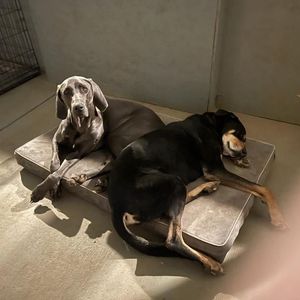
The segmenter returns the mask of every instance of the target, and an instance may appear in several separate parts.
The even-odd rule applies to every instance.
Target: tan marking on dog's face
[[[236,130],[229,130],[229,131],[224,134],[223,134],[222,138],[223,146],[223,154],[228,156],[235,157],[245,149],[245,142],[244,142],[240,140],[234,135],[235,131]]]

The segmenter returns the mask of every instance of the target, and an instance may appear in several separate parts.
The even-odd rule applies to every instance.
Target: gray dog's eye
[[[63,94],[67,96],[71,94],[71,89],[67,88],[66,88],[63,93]]]
[[[81,86],[80,88],[83,93],[87,93],[88,92],[88,88],[84,86]]]

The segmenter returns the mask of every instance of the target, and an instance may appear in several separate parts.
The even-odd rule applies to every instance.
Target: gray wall
[[[208,105],[208,100],[211,95],[213,50],[216,17],[219,0],[130,0],[126,1],[118,0],[54,0],[50,1],[30,0],[22,0],[22,2],[42,65],[49,79],[55,82],[59,82],[68,76],[76,74],[91,77],[100,84],[105,94],[141,100],[188,111],[199,112],[206,110]]]
[[[227,0],[226,4],[221,65],[218,89],[218,106],[232,110],[289,122],[300,124],[300,100],[299,96],[300,90],[300,0]]]

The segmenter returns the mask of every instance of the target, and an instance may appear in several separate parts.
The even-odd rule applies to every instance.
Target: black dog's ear
[[[237,118],[233,113],[222,109],[218,109],[220,110],[217,110],[215,114],[217,115],[215,116],[224,117],[229,117],[235,119]]]
[[[59,85],[57,86],[56,95],[56,114],[59,119],[65,119],[67,116],[67,108],[61,97],[61,89],[60,91],[61,85]]]
[[[225,116],[230,114],[231,113],[227,111],[222,109],[218,109],[216,112],[216,115],[219,116]]]
[[[106,99],[103,93],[100,88],[93,80],[89,78],[90,79],[86,79],[90,82],[92,88],[93,96],[93,101],[95,106],[102,112],[104,112],[108,106],[107,100]]]

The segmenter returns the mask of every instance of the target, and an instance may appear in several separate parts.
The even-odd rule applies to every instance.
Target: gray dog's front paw
[[[42,185],[38,185],[32,192],[31,197],[31,202],[37,202],[41,200],[45,197],[47,191],[44,189]]]
[[[37,202],[45,197],[47,192],[49,191],[50,192],[50,196],[55,199],[59,197],[61,192],[60,189],[60,179],[55,176],[51,173],[47,178],[34,189],[31,195],[31,202]]]
[[[49,191],[49,193],[50,197],[54,200],[56,200],[61,197],[62,188],[61,187],[60,183],[56,183]]]

